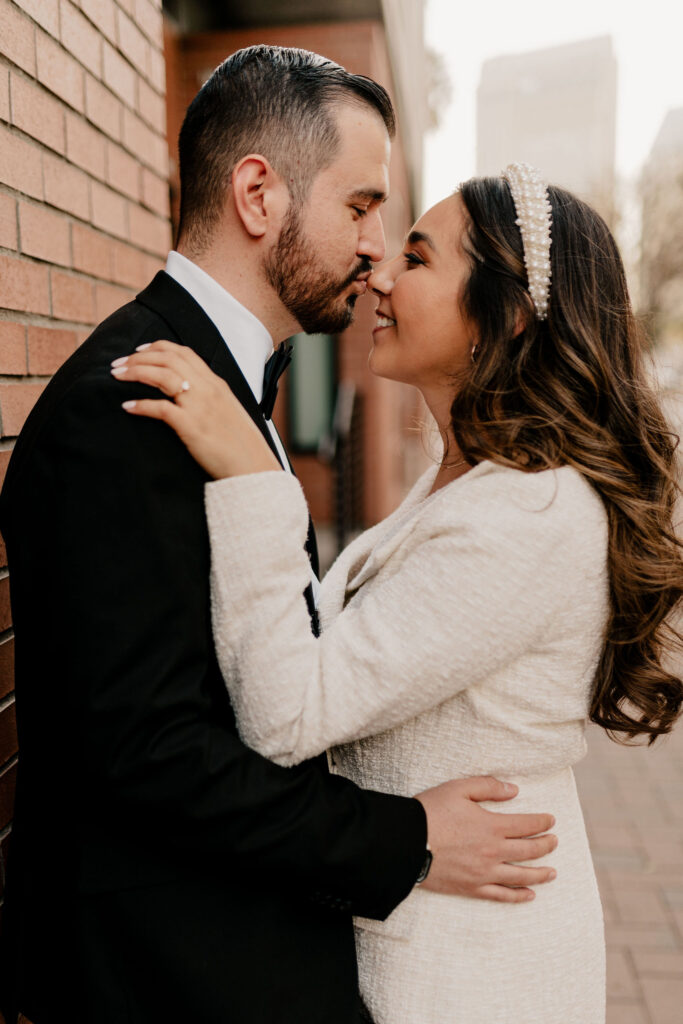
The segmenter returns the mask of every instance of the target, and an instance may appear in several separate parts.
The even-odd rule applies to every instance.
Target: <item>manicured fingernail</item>
[[[517,789],[516,785],[511,784],[507,783],[503,783],[505,791],[509,793],[514,793],[518,790]]]
[[[119,376],[125,374],[128,370],[128,366],[121,366],[117,367],[113,367],[111,370],[112,375]]]
[[[126,364],[128,360],[128,356],[123,356],[116,359],[111,362],[111,367],[115,367]]]
[[[549,880],[554,880],[557,876],[557,872],[553,869],[551,869],[549,873]]]
[[[535,894],[534,892],[530,892],[530,893],[526,895],[525,899],[529,902],[535,899]]]
[[[129,400],[122,403],[122,408],[126,410],[130,410],[134,408],[137,404],[137,400]]]
[[[136,351],[143,351],[151,347],[151,343],[146,343],[136,347]]]

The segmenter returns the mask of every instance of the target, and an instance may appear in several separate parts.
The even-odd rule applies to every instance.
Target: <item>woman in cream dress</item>
[[[361,989],[376,1024],[596,1024],[604,1022],[604,950],[602,912],[571,767],[585,754],[584,729],[589,717],[616,732],[654,736],[669,729],[681,706],[682,683],[660,666],[662,622],[681,594],[682,562],[671,531],[673,444],[643,377],[619,255],[604,223],[584,204],[517,165],[502,179],[475,179],[420,218],[400,255],[374,272],[369,284],[379,299],[370,365],[374,373],[419,387],[444,437],[444,457],[419,480],[397,511],[349,545],[323,581],[319,610],[323,634],[313,636],[303,595],[311,571],[303,548],[309,516],[297,479],[282,472],[253,425],[195,355],[165,342],[134,358],[127,378],[157,384],[171,396],[192,381],[183,403],[139,402],[134,412],[166,419],[216,479],[206,486],[216,647],[243,737],[250,746],[286,766],[328,750],[331,769],[375,789],[409,795],[455,777],[490,774],[519,784],[519,795],[504,809],[525,811],[541,806],[555,815],[559,847],[551,857],[559,877],[524,906],[447,896],[418,887],[385,922],[356,920]]]

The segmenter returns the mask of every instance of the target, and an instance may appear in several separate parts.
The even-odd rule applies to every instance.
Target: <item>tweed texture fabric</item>
[[[560,845],[548,860],[558,869],[558,880],[540,887],[532,904],[511,905],[438,895],[418,888],[383,922],[355,919],[361,991],[377,1024],[601,1024],[604,1020],[604,950],[602,912],[571,766],[585,754],[585,722],[609,610],[606,513],[599,496],[572,467],[530,474],[485,462],[431,495],[436,468],[427,471],[393,515],[360,536],[340,555],[323,582],[320,608],[322,637],[313,638],[302,593],[308,581],[308,562],[303,549],[309,513],[299,483],[280,472],[256,474],[207,484],[206,503],[212,550],[212,600],[216,648],[244,740],[267,757],[288,766],[328,749],[332,769],[369,788],[409,796],[451,778],[488,774],[519,784],[519,796],[491,810],[553,812]]]

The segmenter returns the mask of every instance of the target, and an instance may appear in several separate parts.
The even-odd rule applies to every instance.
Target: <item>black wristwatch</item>
[[[416,879],[415,885],[419,885],[425,881],[429,873],[433,859],[434,858],[428,844],[425,853],[425,858],[420,871]]]

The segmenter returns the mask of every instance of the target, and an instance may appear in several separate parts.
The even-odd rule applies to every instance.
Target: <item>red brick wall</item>
[[[4,476],[12,444],[31,408],[52,373],[89,333],[89,328],[127,300],[161,267],[169,242],[166,119],[161,0],[0,0],[0,483]],[[12,814],[16,748],[13,693],[12,636],[5,549],[0,541],[0,852],[4,851]]]

